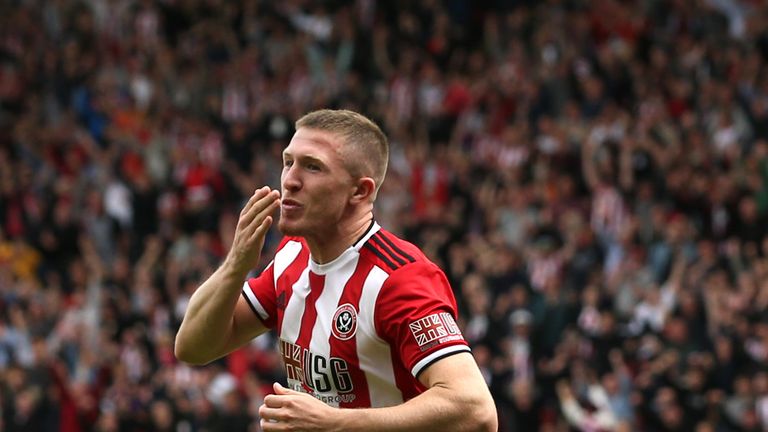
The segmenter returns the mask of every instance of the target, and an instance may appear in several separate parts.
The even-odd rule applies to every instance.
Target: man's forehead
[[[292,147],[309,144],[310,145],[318,145],[324,148],[337,149],[341,146],[342,140],[338,134],[328,131],[315,129],[301,128],[296,132],[286,148],[286,151]]]

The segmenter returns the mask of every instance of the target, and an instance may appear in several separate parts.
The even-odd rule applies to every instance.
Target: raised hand
[[[280,194],[278,190],[272,190],[266,186],[255,191],[241,211],[236,228],[232,246],[226,260],[239,272],[246,273],[257,264],[264,244],[266,234],[273,223],[273,219],[271,215],[280,205]]]

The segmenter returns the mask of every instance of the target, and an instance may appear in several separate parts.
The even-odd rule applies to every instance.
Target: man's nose
[[[283,173],[283,178],[282,180],[283,188],[287,190],[298,190],[301,186],[301,182],[300,177],[298,173],[298,168],[295,164],[287,168]]]

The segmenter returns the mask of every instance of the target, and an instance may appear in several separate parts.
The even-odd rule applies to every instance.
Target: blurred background
[[[355,1],[251,0],[0,0],[0,431],[258,431],[257,409],[272,382],[284,378],[271,334],[206,367],[188,367],[173,358],[173,340],[191,293],[216,267],[228,250],[241,204],[260,185],[280,186],[281,152],[293,133],[293,121],[309,110],[326,107],[355,109],[379,121],[392,142],[391,165],[375,211],[381,225],[417,244],[447,272],[460,306],[460,324],[497,403],[501,431],[767,431],[768,419],[768,3],[760,0],[495,0]],[[268,259],[280,236],[272,232],[263,256]]]

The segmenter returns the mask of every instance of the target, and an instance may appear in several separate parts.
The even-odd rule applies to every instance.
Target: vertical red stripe
[[[349,367],[349,371],[354,387],[353,391],[356,396],[355,400],[351,402],[340,402],[340,408],[371,407],[371,402],[369,389],[365,373],[360,369],[357,351],[357,335],[345,341],[337,339],[331,330],[329,337],[330,356],[346,359]],[[349,303],[358,311],[363,285],[373,266],[373,261],[360,259],[355,270],[345,286],[337,306]],[[357,325],[357,331],[361,330],[359,319]]]
[[[301,274],[307,266],[309,258],[309,252],[307,248],[303,248],[290,265],[288,266],[278,278],[276,285],[276,297],[277,323],[276,330],[281,331],[286,306],[292,295],[293,285],[299,278]],[[280,300],[281,295],[285,296],[283,301]]]
[[[409,370],[405,369],[403,360],[399,354],[398,347],[391,346],[391,357],[395,378],[395,383],[397,387],[401,392],[403,396],[403,401],[406,401],[417,396],[427,390],[427,388],[421,384],[421,382],[414,378]]]
[[[317,316],[316,303],[324,288],[325,282],[325,276],[316,274],[311,271],[309,273],[309,292],[305,301],[305,308],[304,313],[301,319],[301,324],[299,334],[295,344],[304,347],[309,347],[313,330]]]
[[[320,296],[324,288],[325,282],[325,275],[318,275],[309,270],[309,292],[305,301],[305,308],[304,313],[301,319],[301,324],[299,334],[295,344],[299,346],[309,348],[313,331],[317,317],[316,302]],[[311,394],[312,392],[310,388],[307,388],[305,383],[305,389]],[[311,368],[311,365],[304,365],[304,369]]]

